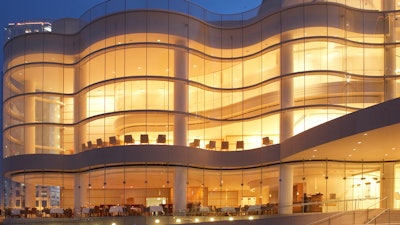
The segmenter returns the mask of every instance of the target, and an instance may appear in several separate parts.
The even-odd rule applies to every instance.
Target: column
[[[285,78],[281,78],[281,106],[282,112],[281,110],[280,125],[280,143],[294,135],[293,134],[293,111],[284,109],[288,108],[293,107],[294,103],[293,82],[293,78],[287,78],[283,77]],[[293,72],[293,46],[289,44],[290,45],[281,45],[281,75],[285,75]],[[289,36],[284,38],[288,40]]]
[[[25,105],[24,111],[25,123],[34,123],[35,121],[35,96],[30,94],[36,93],[35,92],[35,82],[31,80],[25,80],[25,93],[29,93],[28,94],[24,99],[24,107]],[[34,154],[36,153],[35,144],[35,138],[36,134],[34,125],[27,125],[29,126],[25,126],[24,140],[25,148],[25,154]]]
[[[392,11],[385,14],[385,44],[389,44],[385,46],[384,57],[385,65],[384,72],[385,76],[392,76],[396,75],[396,49],[395,45],[390,45],[392,43],[396,43],[396,34],[395,19],[396,21],[395,15],[393,11],[396,10],[395,5],[395,0],[386,0],[382,2],[384,11]],[[387,101],[396,98],[396,82],[395,78],[386,77],[384,85],[384,100]]]
[[[25,207],[33,208],[36,207],[36,186],[33,184],[29,183],[25,183],[24,189],[25,195]]]
[[[381,198],[387,197],[387,200],[382,201],[381,204],[381,208],[386,208],[393,209],[395,198],[394,200],[395,186],[395,163],[391,163],[387,162],[389,163],[384,163],[383,167],[381,171],[381,183],[380,181],[381,187]]]
[[[74,122],[78,124],[81,120],[86,118],[87,114],[87,96],[86,92],[81,94],[74,97]],[[87,139],[85,138],[87,137],[86,130],[87,125],[80,124],[74,127],[74,152],[77,153],[82,151],[82,144],[86,144]],[[75,71],[74,90],[77,94],[80,90],[82,88],[87,84],[86,79],[87,79],[84,71],[80,72],[77,68]]]
[[[81,212],[81,207],[89,207],[87,196],[88,181],[82,177],[81,178],[81,174],[76,174],[74,177],[74,208],[75,216],[79,217],[79,216]]]
[[[293,168],[292,166],[284,164],[280,166],[280,173],[279,194],[279,214],[292,214],[293,210],[292,211],[293,199]]]
[[[176,49],[174,57],[175,63],[175,78],[182,81],[175,80],[174,89],[174,108],[175,112],[183,113],[187,113],[188,95],[188,90],[187,83],[184,81],[188,79],[188,57],[186,49]],[[187,182],[187,168],[178,167],[175,170],[174,194],[173,209],[176,214],[180,215],[185,214],[186,210]],[[187,146],[187,116],[184,114],[174,114],[174,145],[179,146]],[[179,46],[186,47],[186,43],[183,39],[176,44]]]

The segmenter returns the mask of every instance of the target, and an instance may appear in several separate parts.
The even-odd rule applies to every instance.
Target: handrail
[[[369,224],[373,221],[375,220],[387,211],[390,210],[386,208],[384,209],[379,213],[371,219],[366,223],[363,225],[368,225]]]
[[[306,224],[309,225],[318,224],[320,223],[331,220],[332,219],[342,215],[350,211],[342,211],[338,213],[322,219]],[[366,209],[364,209],[368,212],[369,209],[378,203],[382,202],[382,201],[387,199],[388,198],[387,196],[376,202],[374,203]],[[352,200],[343,200],[339,202],[352,201],[356,200],[358,199],[354,199]],[[332,203],[332,201],[329,201],[329,203]],[[338,202],[340,201],[335,201]],[[327,203],[326,201],[325,203]]]
[[[384,208],[383,208],[381,212],[376,215],[366,223],[364,224],[366,225],[373,221],[388,210],[388,208],[386,207]],[[373,207],[376,203],[380,203],[381,202],[388,199],[387,195],[386,197],[382,198],[380,201],[373,204],[367,208],[367,221],[368,219],[368,210]]]

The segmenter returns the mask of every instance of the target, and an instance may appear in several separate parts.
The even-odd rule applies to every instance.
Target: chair
[[[209,144],[206,145],[206,148],[209,149],[215,149],[216,147],[216,141],[211,140],[210,139]]]
[[[132,135],[124,135],[124,143],[127,144],[133,144],[134,143],[134,139],[133,139]]]
[[[200,140],[198,139],[194,139],[193,144],[195,148],[198,148],[200,145]]]
[[[267,145],[272,144],[272,140],[269,139],[269,137],[263,137],[262,139],[263,145]]]
[[[97,148],[98,147],[103,147],[103,143],[104,144],[101,138],[100,138],[96,139]]]
[[[144,143],[149,144],[149,141],[148,134],[141,134],[140,139],[140,143],[142,144],[146,144]]]
[[[117,140],[115,136],[110,136],[109,139],[109,144],[112,145],[116,145],[117,144]]]
[[[94,147],[91,141],[88,141],[87,143],[87,147],[88,149],[92,149]]]
[[[159,134],[157,139],[157,143],[166,143],[166,135],[162,134]]]
[[[237,141],[236,144],[236,150],[241,149],[243,150],[244,148],[244,141]]]
[[[222,141],[221,144],[221,150],[229,150],[229,142],[227,141]]]

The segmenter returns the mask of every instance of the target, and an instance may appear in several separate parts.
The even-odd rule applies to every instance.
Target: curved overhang
[[[249,151],[232,151],[228,152],[207,150],[182,146],[156,145],[127,145],[125,146],[119,146],[99,148],[83,152],[73,155],[60,155],[46,154],[24,155],[14,156],[3,159],[3,172],[8,175],[12,174],[16,174],[23,171],[38,172],[44,170],[58,172],[75,172],[107,166],[130,165],[158,165],[181,166],[215,169],[228,169],[249,168],[279,161],[279,145],[273,145]]]
[[[399,136],[400,130],[400,99],[398,98],[368,108],[357,111],[330,121],[313,128],[291,138],[286,140],[281,143],[281,158],[283,161],[327,159],[332,160],[359,161],[396,161],[400,159],[400,140]]]

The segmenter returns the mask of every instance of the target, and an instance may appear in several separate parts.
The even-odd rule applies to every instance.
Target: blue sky
[[[85,11],[98,4],[105,1],[103,0],[0,0],[0,26],[5,27],[10,22],[26,21],[32,19],[54,19],[71,17],[74,18],[80,17]],[[226,14],[231,14],[250,10],[258,6],[261,2],[261,0],[190,0],[196,3],[211,11]],[[4,32],[2,28],[2,33],[0,36],[0,45],[3,46],[4,42]],[[3,63],[3,53],[1,49],[0,58],[1,66]]]

